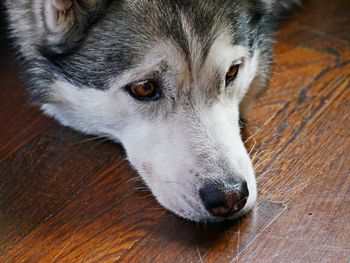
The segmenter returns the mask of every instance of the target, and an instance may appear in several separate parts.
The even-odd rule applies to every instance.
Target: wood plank
[[[173,217],[165,218],[159,218],[154,226],[149,230],[149,234],[140,242],[127,254],[121,258],[121,262],[230,262],[239,252],[243,250],[270,224],[278,217],[285,207],[280,204],[260,200],[255,211],[239,222],[215,227],[197,226],[191,223],[180,222]]]
[[[37,136],[0,164],[0,227],[1,231],[0,240],[0,254],[3,254],[28,235],[34,229],[46,221],[74,198],[85,184],[95,179],[95,175],[114,165],[120,158],[124,158],[120,147],[110,143],[84,143],[86,137],[62,127],[56,129]]]
[[[350,200],[350,171],[349,164],[350,156],[349,151],[342,154],[324,169],[322,174],[316,179],[308,183],[304,190],[295,197],[295,199],[288,209],[261,235],[257,238],[253,244],[236,258],[233,262],[321,262],[327,262],[348,263],[350,260]]]
[[[327,163],[338,157],[341,152],[346,150],[349,146],[346,142],[349,136],[350,126],[348,106],[349,102],[350,64],[342,66],[338,65],[322,74],[312,85],[303,87],[297,92],[298,97],[290,102],[264,129],[264,130],[257,134],[255,140],[261,143],[262,147],[268,149],[264,157],[268,160],[260,166],[260,170],[263,175],[259,178],[261,189],[261,194],[267,198],[267,194],[277,202],[288,203],[293,195],[286,195],[285,190],[289,188],[294,189],[298,184],[302,185],[309,179],[317,175]],[[332,152],[331,156],[324,153]],[[329,116],[330,111],[334,114]],[[308,169],[307,172],[301,169]],[[301,186],[297,189],[302,190]]]
[[[13,64],[13,60],[7,57],[7,62],[0,67],[0,76],[1,80],[0,85],[0,90],[1,94],[0,99],[0,118],[1,122],[0,131],[0,161],[5,159],[17,150],[21,146],[27,142],[39,133],[50,127],[57,127],[57,125],[51,120],[43,116],[37,107],[30,105],[25,90],[24,83],[20,80],[17,68]]]
[[[350,14],[350,1],[309,0],[304,2],[303,7],[295,13],[295,15],[283,25],[283,29],[278,36],[278,40],[293,46],[306,48],[319,51],[324,53],[333,54],[338,56],[347,51],[350,47],[349,12]]]
[[[133,246],[143,235],[147,225],[153,222],[152,218],[145,216],[141,217],[148,204],[147,199],[141,203],[139,197],[130,189],[135,184],[134,180],[130,180],[130,172],[128,163],[120,161],[109,170],[92,178],[80,189],[76,190],[76,197],[71,198],[70,202],[60,207],[56,215],[52,215],[49,220],[32,230],[30,234],[0,259],[10,259],[14,262],[28,261],[33,262],[48,262],[53,260],[63,262],[75,262],[87,259],[107,259],[110,254],[117,257]],[[131,196],[137,200],[128,200]],[[151,202],[155,202],[152,198],[148,198]]]
[[[248,119],[250,132],[254,135],[258,133],[268,125],[278,115],[284,112],[286,107],[290,107],[291,101],[298,101],[302,93],[304,87],[312,86],[315,80],[319,79],[325,73],[336,66],[337,61],[337,57],[333,55],[325,54],[309,49],[300,47],[296,47],[286,44],[280,43],[274,48],[275,58],[275,62],[267,91],[259,99],[250,113]]]

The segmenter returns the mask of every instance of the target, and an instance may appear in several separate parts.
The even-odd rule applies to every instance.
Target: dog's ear
[[[43,49],[47,52],[58,54],[64,53],[76,47],[86,35],[87,31],[91,25],[103,12],[107,4],[108,0],[41,0],[43,20],[45,30],[43,30],[41,42],[44,46]]]
[[[271,21],[278,22],[279,22],[283,19],[291,14],[296,8],[301,6],[303,0],[260,0],[263,6],[264,11],[265,15],[271,19]]]

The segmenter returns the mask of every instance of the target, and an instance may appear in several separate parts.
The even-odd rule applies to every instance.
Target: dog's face
[[[263,25],[263,16],[247,1],[117,1],[103,6],[97,20],[86,29],[84,37],[73,35],[65,39],[83,40],[67,53],[55,32],[60,30],[57,17],[52,17],[51,11],[57,12],[57,2],[66,3],[71,1],[55,0],[55,5],[47,7],[46,16],[42,22],[54,32],[47,41],[59,55],[44,51],[42,57],[32,60],[41,66],[40,72],[49,80],[42,109],[65,124],[83,132],[108,136],[122,143],[132,164],[138,171],[157,199],[162,205],[182,217],[196,221],[214,221],[240,216],[251,209],[256,199],[256,185],[253,168],[240,134],[239,118],[242,101],[249,102],[250,98],[264,83],[268,74],[270,33]]]

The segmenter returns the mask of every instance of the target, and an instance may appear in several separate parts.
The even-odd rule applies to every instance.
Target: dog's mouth
[[[171,184],[154,184],[155,181],[145,180],[153,194],[161,205],[178,216],[184,219],[200,223],[216,223],[235,220],[247,214],[253,207],[256,200],[256,189],[255,180],[248,180],[244,179],[240,176],[232,176],[231,178],[218,180],[195,180],[191,183],[182,181],[171,181]]]
[[[236,220],[243,217],[250,212],[251,209],[253,208],[254,202],[247,203],[248,198],[246,198],[241,204],[239,208],[229,208],[228,206],[208,207],[204,205],[202,199],[198,202],[196,207],[190,206],[186,203],[180,208],[178,207],[168,206],[168,204],[163,204],[163,206],[180,217],[197,223],[206,223],[204,224],[211,223],[215,224],[218,223],[222,223]],[[161,205],[163,203],[160,201]]]

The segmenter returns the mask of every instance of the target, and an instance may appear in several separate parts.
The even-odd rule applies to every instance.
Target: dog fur
[[[229,218],[236,218],[253,208],[257,194],[253,167],[240,135],[239,117],[245,115],[251,104],[264,89],[269,75],[272,58],[271,49],[274,33],[279,22],[299,1],[293,0],[118,0],[8,0],[6,4],[11,34],[18,50],[29,92],[33,101],[38,104],[46,114],[53,117],[64,125],[88,134],[103,135],[123,144],[131,164],[135,167],[158,201],[165,207],[183,218],[195,221],[216,221],[223,220],[207,212],[198,192],[206,182],[214,182],[224,187],[233,187],[241,180],[247,181],[249,196],[244,208]],[[154,79],[159,90],[159,99],[150,101],[138,101],[125,90],[133,82]],[[226,73],[232,65],[240,65],[236,79],[228,84],[225,80]]]

